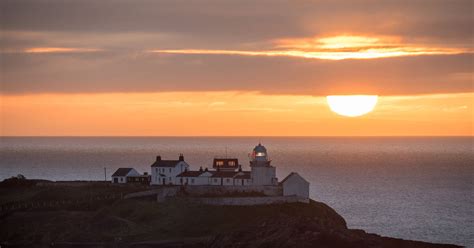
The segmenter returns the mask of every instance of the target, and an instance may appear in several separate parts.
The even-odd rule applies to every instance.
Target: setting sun
[[[378,100],[378,96],[374,95],[336,95],[332,96],[327,96],[327,102],[331,110],[336,113],[343,116],[351,117],[355,117],[363,115],[371,112],[374,108]]]

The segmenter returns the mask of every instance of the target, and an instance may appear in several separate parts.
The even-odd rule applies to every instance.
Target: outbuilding
[[[127,183],[127,177],[133,177],[140,176],[140,175],[135,169],[131,168],[119,168],[113,173],[112,178],[112,183],[119,183],[123,184]]]
[[[282,185],[283,191],[283,195],[286,196],[298,196],[307,199],[309,198],[309,182],[307,181],[297,173],[296,172],[292,172],[284,179],[280,182],[280,185]]]

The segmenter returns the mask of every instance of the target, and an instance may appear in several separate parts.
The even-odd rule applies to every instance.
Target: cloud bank
[[[106,1],[6,0],[0,2],[2,36],[0,40],[1,90],[2,94],[21,94],[55,92],[67,93],[90,92],[203,91],[256,91],[268,94],[308,94],[315,95],[369,93],[385,95],[473,92],[473,32],[472,1],[465,0],[453,1],[429,0],[395,1],[307,1],[303,2],[283,1],[149,1],[145,0],[125,1]],[[341,59],[336,61],[326,60],[332,58]],[[350,37],[344,40],[336,37]]]

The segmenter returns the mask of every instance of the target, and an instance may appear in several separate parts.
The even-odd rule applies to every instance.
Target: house
[[[242,171],[238,173],[237,174],[234,178],[234,185],[239,186],[248,186],[252,184],[251,173],[247,171]]]
[[[233,171],[217,171],[211,176],[211,180],[210,184],[213,185],[225,185],[227,186],[234,185],[234,177],[235,177],[237,173]]]
[[[156,157],[156,161],[151,165],[151,185],[159,185],[178,184],[176,181],[178,175],[188,170],[189,166],[184,160],[183,154],[180,154],[178,160],[163,160],[160,155]]]
[[[292,172],[284,179],[280,182],[281,187],[282,185],[283,191],[283,195],[286,196],[297,196],[302,197],[306,199],[309,198],[309,182],[307,181],[297,173],[296,172]]]
[[[244,186],[254,185],[258,186],[273,185],[278,185],[278,180],[276,177],[276,168],[272,166],[265,147],[259,143],[254,149],[252,155],[250,163],[251,171],[243,171],[241,166],[237,158],[214,158],[212,166],[215,170],[211,171],[207,169],[203,170],[202,168],[198,171],[191,171],[186,163],[184,169],[177,164],[178,161],[164,163],[159,156],[156,162],[152,165],[152,173],[158,169],[153,167],[161,167],[154,173],[159,175],[157,180],[153,174],[151,179],[159,181],[152,184],[166,184],[189,185]],[[166,183],[160,182],[160,177],[167,181]],[[169,173],[165,175],[162,172]]]
[[[150,185],[151,180],[151,176],[146,172],[142,175],[138,175],[138,176],[133,175],[131,176],[127,176],[126,181],[127,179],[127,183],[138,184]]]
[[[176,183],[176,184],[183,185],[209,185],[210,177],[212,177],[213,173],[213,172],[208,171],[208,169],[203,170],[201,166],[200,171],[190,171],[186,170],[175,177],[177,178]]]
[[[152,168],[151,185],[187,185],[191,186],[198,185],[227,186],[261,186],[273,186],[281,189],[284,196],[298,196],[309,200],[309,183],[297,173],[293,172],[288,175],[284,180],[279,183],[276,174],[276,167],[271,165],[271,161],[268,157],[267,149],[260,143],[254,148],[250,158],[250,171],[243,171],[241,166],[237,158],[214,158],[212,165],[212,170],[200,168],[199,170],[195,171],[190,170],[190,166],[184,161],[184,157],[181,153],[178,160],[162,160],[161,156],[157,156],[156,160],[151,166]]]
[[[127,177],[136,176],[140,176],[140,175],[135,169],[131,168],[119,168],[113,173],[112,178],[112,183],[119,183],[123,184],[127,183]]]

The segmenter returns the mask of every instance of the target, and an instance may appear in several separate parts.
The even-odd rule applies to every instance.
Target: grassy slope
[[[18,211],[0,217],[0,242],[8,241],[45,244],[64,241],[74,242],[95,241],[111,242],[118,239],[127,242],[158,240],[181,240],[198,237],[206,240],[206,246],[221,247],[225,246],[282,247],[292,246],[311,247],[317,244],[321,247],[436,247],[425,243],[408,242],[400,240],[384,238],[374,235],[369,235],[362,231],[352,231],[347,229],[344,219],[328,206],[319,202],[256,206],[208,206],[189,203],[185,197],[161,203],[151,200],[111,200],[79,205],[70,205],[62,207]],[[26,187],[0,188],[0,202],[16,201],[55,200],[66,198],[72,200],[83,199],[87,197],[136,191],[138,188],[96,186],[92,187]]]

